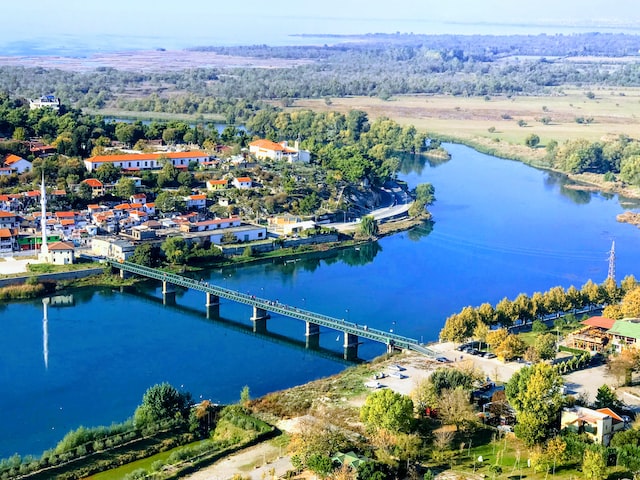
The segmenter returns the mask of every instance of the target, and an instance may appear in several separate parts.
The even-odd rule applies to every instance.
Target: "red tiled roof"
[[[600,316],[593,316],[581,322],[582,324],[593,327],[596,327],[609,330],[614,326],[615,320]]]
[[[209,183],[213,185],[225,185],[229,182],[228,181],[227,179],[220,179],[218,180],[208,180],[208,184]]]
[[[1,230],[0,228],[0,238],[10,238],[12,235],[12,233],[10,229],[6,228],[2,228]]]
[[[60,224],[63,226],[75,225],[75,220],[71,219],[64,219],[60,221]]]
[[[250,147],[256,147],[267,150],[279,151],[283,151],[286,149],[282,145],[266,139],[261,139],[250,143]]]
[[[91,178],[83,181],[83,183],[85,183],[91,187],[94,188],[102,187],[104,185],[97,179]]]
[[[226,223],[231,223],[236,222],[240,220],[240,217],[232,217],[228,218],[216,219],[202,221],[200,222],[195,222],[194,225],[197,226],[203,226],[219,224]]]
[[[48,246],[49,251],[50,250],[61,251],[76,250],[73,244],[65,242],[56,242]]]
[[[52,195],[59,196],[65,196],[66,194],[66,190],[53,190]]]
[[[71,211],[72,212],[55,212],[55,216],[58,218],[75,218],[75,213]]]
[[[128,203],[122,203],[124,204],[115,205],[117,206],[113,207],[114,210],[126,210],[131,208],[131,205]]]
[[[190,151],[188,152],[179,152],[157,153],[128,154],[114,155],[104,155],[92,157],[87,160],[88,162],[93,163],[117,162],[126,161],[134,161],[157,160],[161,157],[166,157],[170,159],[182,158],[205,157],[209,157],[204,151]]]
[[[241,183],[250,182],[252,181],[250,177],[238,177],[240,178],[236,178],[236,181]]]
[[[15,217],[18,215],[9,212],[1,211],[0,212],[0,218],[6,218]]]
[[[5,160],[5,164],[10,165],[20,161],[21,160],[25,160],[23,158],[13,154],[9,154],[6,158]]]
[[[206,200],[206,195],[202,194],[197,194],[199,195],[191,195],[187,198],[190,200]]]
[[[23,193],[25,196],[30,197],[39,197],[40,195],[40,191],[38,190],[31,190],[33,191],[28,191]]]

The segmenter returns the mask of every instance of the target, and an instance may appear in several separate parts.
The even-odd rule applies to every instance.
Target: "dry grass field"
[[[387,116],[403,124],[412,124],[422,130],[491,146],[497,149],[512,152],[514,147],[529,156],[543,155],[541,151],[535,153],[523,145],[525,138],[533,133],[540,137],[542,146],[552,139],[561,143],[569,139],[582,138],[594,141],[610,136],[625,134],[634,138],[640,138],[640,88],[604,88],[592,90],[595,95],[593,99],[587,98],[587,89],[565,88],[550,96],[478,97],[429,96],[395,96],[386,101],[376,97],[332,98],[329,106],[321,99],[296,100],[291,109],[309,108],[315,110],[336,110],[345,112],[352,108],[367,111],[371,118]],[[576,118],[593,119],[590,123],[577,123]],[[549,119],[548,125],[541,122],[545,116]],[[519,120],[526,122],[526,126],[519,126]]]

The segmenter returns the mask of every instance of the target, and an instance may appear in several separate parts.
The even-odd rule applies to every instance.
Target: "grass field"
[[[574,88],[565,88],[550,96],[533,96],[457,97],[444,95],[432,96],[421,95],[395,96],[386,101],[376,97],[332,98],[330,106],[322,99],[297,100],[289,110],[308,108],[315,110],[335,110],[345,112],[351,109],[365,110],[371,118],[387,116],[403,124],[412,124],[421,130],[491,146],[506,153],[540,159],[544,154],[544,148],[532,149],[524,145],[525,138],[533,133],[540,137],[542,146],[552,139],[561,143],[569,139],[582,138],[594,141],[610,136],[624,134],[634,138],[640,138],[640,119],[635,115],[640,106],[640,88],[610,88],[593,90],[594,98],[588,98],[586,89]],[[577,123],[576,118],[593,119],[591,123]],[[541,123],[544,116],[551,120],[547,124]],[[526,121],[526,126],[519,126],[518,120]]]

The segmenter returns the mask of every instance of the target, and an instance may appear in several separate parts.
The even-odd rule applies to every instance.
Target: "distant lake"
[[[435,187],[437,202],[431,207],[434,223],[369,244],[313,257],[207,272],[204,279],[248,293],[426,341],[435,341],[446,318],[464,307],[546,290],[554,286],[583,285],[589,278],[600,284],[607,277],[607,253],[615,239],[618,280],[630,273],[640,279],[640,229],[616,221],[615,216],[624,210],[615,196],[568,189],[562,176],[537,170],[517,162],[498,159],[459,145],[445,145],[452,155],[451,161],[430,163],[423,157],[406,157],[400,175],[411,187],[430,181]],[[254,397],[344,370],[345,364],[324,353],[318,354],[304,349],[304,324],[276,315],[267,322],[273,336],[262,337],[250,332],[250,308],[225,301],[220,308],[225,321],[206,319],[202,293],[179,292],[176,308],[162,306],[159,285],[150,281],[133,290],[74,291],[74,306],[50,306],[46,329],[43,323],[43,306],[41,300],[0,306],[0,409],[4,416],[0,428],[0,458],[17,452],[38,454],[51,447],[70,429],[122,421],[131,416],[148,386],[165,381],[192,393],[195,399],[207,398],[217,402],[235,402],[246,384]],[[341,339],[334,330],[322,331],[321,348],[340,355]],[[371,359],[385,352],[383,346],[365,340],[359,350],[360,358]]]

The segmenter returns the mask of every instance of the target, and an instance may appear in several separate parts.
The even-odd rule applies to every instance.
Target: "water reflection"
[[[432,233],[434,226],[435,222],[431,220],[426,220],[420,224],[410,229],[407,233],[407,237],[412,241],[418,241]]]
[[[427,164],[430,168],[434,168],[444,164],[450,161],[450,158],[443,158],[430,156],[426,154],[420,154],[398,153],[397,156],[400,160],[399,172],[405,175],[412,173],[421,174]]]

